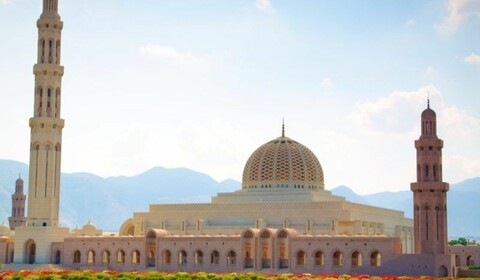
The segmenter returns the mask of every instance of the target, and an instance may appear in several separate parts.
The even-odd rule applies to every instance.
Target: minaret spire
[[[285,137],[285,129],[284,120],[282,117],[282,137]]]
[[[58,13],[58,0],[43,0],[43,12],[53,12]]]

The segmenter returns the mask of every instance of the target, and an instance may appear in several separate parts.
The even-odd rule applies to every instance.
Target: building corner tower
[[[28,203],[27,226],[16,231],[15,254],[15,263],[50,263],[52,259],[51,252],[51,242],[62,241],[64,236],[68,235],[68,228],[59,228],[59,207],[61,162],[62,130],[64,126],[64,120],[60,118],[61,106],[61,83],[64,70],[60,64],[61,36],[63,24],[58,13],[58,0],[43,0],[43,12],[37,21],[38,35],[38,45],[37,62],[33,68],[35,79],[33,116],[28,123],[31,129]]]
[[[411,184],[411,189],[413,193],[414,207],[414,225],[415,253],[420,254],[443,255],[447,254],[447,192],[449,189],[449,184],[442,181],[442,155],[443,141],[437,137],[436,114],[430,107],[428,102],[427,108],[421,113],[421,135],[419,139],[415,141],[417,164],[417,182]]]
[[[26,196],[24,193],[24,181],[19,177],[15,183],[15,192],[12,196],[12,215],[9,219],[9,226],[11,230],[15,230],[17,228],[26,226],[25,208]]]

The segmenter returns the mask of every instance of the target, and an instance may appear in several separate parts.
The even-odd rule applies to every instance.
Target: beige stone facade
[[[455,276],[457,266],[473,264],[480,259],[478,247],[447,247],[446,193],[449,185],[442,182],[442,167],[441,150],[443,143],[436,135],[436,115],[429,107],[422,114],[422,136],[414,143],[417,150],[417,181],[411,185],[414,196],[415,220],[405,218],[402,212],[350,202],[325,190],[323,168],[313,152],[298,142],[286,136],[283,126],[281,136],[266,143],[253,152],[245,166],[241,189],[231,193],[218,193],[210,203],[194,204],[150,204],[149,211],[135,213],[120,226],[119,233],[106,233],[89,222],[82,228],[72,230],[58,226],[59,216],[61,135],[64,123],[60,116],[61,80],[63,68],[60,64],[60,43],[63,24],[58,13],[58,0],[43,0],[43,14],[36,24],[39,30],[38,61],[34,67],[35,81],[34,116],[30,119],[31,135],[27,226],[11,231],[8,226],[0,225],[0,263],[31,264],[57,264],[76,269],[116,270],[203,271],[226,272],[235,271],[373,274],[426,275]]]

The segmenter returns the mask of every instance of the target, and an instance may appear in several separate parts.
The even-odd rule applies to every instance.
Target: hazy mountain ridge
[[[172,168],[155,167],[145,172],[131,177],[124,176],[104,178],[88,173],[62,173],[61,178],[62,189],[60,210],[61,224],[70,227],[81,226],[90,220],[101,228],[108,230],[118,230],[122,223],[131,216],[133,212],[148,211],[149,204],[168,203],[209,202],[211,197],[218,192],[231,192],[241,188],[241,183],[230,179],[218,182],[209,176],[186,168]],[[480,236],[480,224],[472,222],[479,220],[476,214],[480,212],[480,176],[451,185],[448,195],[449,203],[449,236]],[[412,203],[413,195],[409,190],[397,192],[383,192],[366,195],[359,195],[347,186],[340,186],[333,189],[331,193],[346,197],[349,201],[404,211],[407,217],[412,217]],[[15,181],[20,173],[25,182],[24,192],[28,193],[28,166],[24,163],[8,160],[0,160],[0,221],[7,223],[11,208],[11,196],[14,191]]]

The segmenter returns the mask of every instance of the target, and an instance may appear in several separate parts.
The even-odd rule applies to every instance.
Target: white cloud
[[[404,25],[406,27],[413,27],[415,25],[415,21],[413,19],[409,19]]]
[[[255,0],[255,4],[258,9],[264,11],[269,11],[272,7],[270,0]]]
[[[385,97],[382,97],[372,102],[367,102],[359,103],[350,117],[355,125],[363,132],[372,133],[416,133],[419,125],[419,111],[426,107],[426,100],[429,96],[431,106],[437,113],[438,122],[441,126],[441,131],[442,137],[459,139],[474,138],[480,138],[480,120],[470,115],[453,105],[448,106],[444,103],[442,95],[436,87],[432,86],[427,86],[411,92],[400,91],[396,91]]]
[[[11,2],[11,0],[0,0],[0,6],[10,4]]]
[[[468,178],[478,177],[478,170],[480,170],[480,158],[470,158],[463,155],[455,155],[453,156],[448,156],[444,157],[444,170],[448,171],[443,173],[446,175],[445,181],[453,183],[458,182],[464,180]]]
[[[467,63],[472,64],[480,64],[480,55],[474,54],[476,53],[471,53],[469,56],[465,57],[464,61]]]
[[[429,65],[423,74],[423,79],[424,79],[426,83],[430,83],[435,81],[435,80],[439,78],[439,74],[436,68]]]
[[[451,33],[457,31],[460,26],[472,18],[476,18],[480,19],[480,1],[476,0],[448,0],[448,16],[444,19],[442,23],[436,26],[437,31],[443,33]]]
[[[442,100],[440,92],[433,86],[427,86],[414,91],[409,92],[401,91],[396,91],[385,97],[381,97],[375,101],[369,101],[358,104],[350,117],[353,122],[362,132],[373,133],[410,133],[416,126],[414,125],[418,122],[419,108],[426,108],[426,100],[428,95],[433,100]]]
[[[321,86],[325,88],[330,87],[333,85],[331,79],[328,77],[324,77],[321,82]]]
[[[189,65],[208,66],[209,62],[206,58],[194,55],[194,54],[188,51],[181,51],[175,48],[168,46],[148,44],[144,46],[140,47],[140,52],[142,55],[149,56],[155,58],[168,60],[177,63],[185,64]]]
[[[441,124],[443,130],[446,137],[464,138],[480,132],[480,120],[468,115],[457,107],[455,106],[449,106],[442,109],[439,119],[439,123]]]

